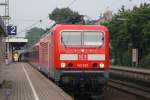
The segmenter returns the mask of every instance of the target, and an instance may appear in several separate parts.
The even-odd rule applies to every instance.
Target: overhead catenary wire
[[[32,28],[38,24],[41,23],[49,17],[47,15],[47,17],[39,20],[28,26],[24,29],[19,32],[20,33],[25,32]]]
[[[66,7],[69,7],[73,5],[77,0],[72,0],[71,3]]]
[[[28,26],[24,29],[19,32],[20,33],[25,32],[32,28],[36,25],[44,21],[45,19],[46,18],[42,19],[41,19],[32,24]],[[60,0],[57,0],[57,2],[60,2]],[[48,16],[47,16],[46,19],[50,17]],[[57,7],[57,3],[56,5],[55,9]]]
[[[14,21],[27,22],[33,22],[38,21],[40,20],[30,19],[13,19]]]
[[[77,0],[72,0],[70,4],[67,6],[68,8],[74,4]],[[94,20],[92,18],[87,15],[80,15],[83,16],[89,19],[90,20]],[[71,15],[70,14],[70,16],[71,16]]]
[[[58,5],[56,4],[61,1],[62,0],[57,0],[56,3],[55,7],[53,8],[57,8]]]
[[[24,29],[19,32],[20,33],[24,32],[33,27],[39,23],[41,23],[41,20],[38,21],[34,23],[29,26],[28,26]]]
[[[23,32],[36,25],[37,24],[42,22],[44,20],[40,20],[27,27],[23,30],[20,32]],[[69,7],[74,4],[77,0],[72,0],[71,3],[66,7]],[[57,0],[57,2],[60,2],[60,0]],[[57,7],[57,6],[56,5],[56,7]]]
[[[25,32],[34,27],[35,25],[39,24],[39,23],[43,22],[44,19],[42,19],[35,22],[36,22],[28,26],[24,29],[20,31],[19,33]],[[68,7],[72,6],[77,0],[73,0],[69,3],[69,5],[67,6]],[[25,20],[25,19],[23,20],[22,21],[29,21],[29,20]],[[57,0],[57,2],[60,2],[60,0]],[[50,16],[46,17],[47,18]],[[57,8],[57,5],[56,5]],[[20,21],[21,21],[21,20]],[[31,20],[30,20],[31,21]],[[32,21],[33,21],[33,20]]]

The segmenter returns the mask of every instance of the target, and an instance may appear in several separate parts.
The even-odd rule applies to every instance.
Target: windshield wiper
[[[64,41],[63,37],[61,37],[61,41],[66,49],[66,47],[67,47]]]

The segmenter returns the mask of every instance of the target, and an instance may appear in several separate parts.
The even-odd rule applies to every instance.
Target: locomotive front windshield
[[[97,46],[102,47],[104,43],[104,34],[102,32],[98,31],[63,31],[61,34],[61,44],[65,46]]]

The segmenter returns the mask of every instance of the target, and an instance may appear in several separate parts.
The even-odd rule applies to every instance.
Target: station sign
[[[8,35],[17,35],[17,26],[7,26],[7,29]]]

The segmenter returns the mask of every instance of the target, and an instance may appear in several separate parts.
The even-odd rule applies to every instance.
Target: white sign
[[[136,49],[132,49],[132,62],[137,62],[138,60],[138,50]]]

